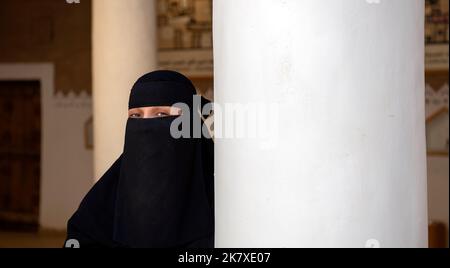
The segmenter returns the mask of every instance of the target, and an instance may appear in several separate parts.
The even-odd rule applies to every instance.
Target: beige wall
[[[63,0],[40,0],[36,1],[24,0],[2,0],[0,11],[0,62],[52,62],[55,66],[55,91],[60,91],[66,93],[70,91],[78,92],[83,91],[91,93],[91,0],[84,0],[79,4],[68,4]]]
[[[91,1],[84,0],[79,4],[68,4],[62,0],[2,0],[0,11],[0,68],[0,78],[7,79],[25,77],[41,72],[41,66],[46,70],[50,68],[52,78],[49,85],[41,88],[43,97],[43,130],[40,223],[44,229],[64,229],[68,219],[77,207],[81,199],[92,185],[92,151],[84,147],[84,125],[92,115],[91,90]],[[47,63],[43,65],[34,63]]]
[[[429,217],[430,221],[437,221],[445,223],[448,231],[449,221],[449,157],[430,156],[428,158],[428,197]],[[448,246],[448,240],[447,243]]]

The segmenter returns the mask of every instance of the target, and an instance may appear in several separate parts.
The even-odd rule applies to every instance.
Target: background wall
[[[444,223],[448,226],[449,220],[449,160],[448,156],[446,157],[428,156],[428,175],[429,209],[429,219],[432,221],[440,221]]]
[[[426,96],[427,130],[428,156],[427,160],[428,168],[428,200],[429,216],[430,222],[439,222],[446,224],[446,243],[448,248],[449,205],[449,178],[448,137],[449,133],[448,116],[448,111],[449,105],[448,100],[449,94],[448,81],[449,51],[449,0],[426,0],[425,17],[425,37],[426,45],[425,50],[426,58]]]
[[[91,1],[84,0],[79,4],[68,4],[64,1],[46,0],[33,1],[25,0],[2,0],[0,7],[0,64],[48,62],[53,64],[54,70],[53,92],[49,92],[45,108],[47,112],[43,114],[43,121],[47,122],[45,131],[48,142],[44,142],[42,149],[44,153],[43,158],[48,160],[47,164],[43,162],[44,177],[41,181],[50,182],[42,184],[41,197],[40,223],[42,228],[49,229],[64,229],[67,221],[78,205],[81,199],[92,185],[92,152],[85,147],[84,125],[88,123],[92,113],[90,91],[91,93]]]
[[[53,62],[55,66],[55,91],[64,93],[73,92],[78,93],[84,91],[90,94],[91,86],[91,0],[84,0],[79,4],[67,4],[65,0],[41,0],[37,1],[21,0],[2,0],[0,10],[0,62]]]

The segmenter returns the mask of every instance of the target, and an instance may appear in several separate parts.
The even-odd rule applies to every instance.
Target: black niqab
[[[124,152],[119,158],[85,197],[77,211],[68,222],[68,239],[77,239],[82,247],[142,247],[161,248],[180,247],[203,248],[213,247],[214,223],[213,144],[211,140],[203,137],[199,139],[189,138],[174,139],[170,133],[170,127],[176,116],[149,119],[128,119],[126,130]],[[199,116],[197,107],[193,107],[193,97],[196,91],[190,80],[178,73],[170,71],[157,71],[143,76],[134,84],[130,95],[129,108],[153,106],[170,106],[180,102],[187,104],[190,109],[191,125],[195,116]]]

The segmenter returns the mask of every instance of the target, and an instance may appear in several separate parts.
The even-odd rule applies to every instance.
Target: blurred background
[[[93,11],[91,0],[2,0],[0,4],[0,247],[59,247],[63,245],[66,222],[76,209],[83,197],[92,186],[95,180],[93,161],[94,136],[93,131],[93,52],[93,17],[102,15]],[[424,92],[426,96],[426,114],[428,157],[428,186],[430,247],[448,247],[449,185],[448,66],[449,37],[448,22],[448,0],[426,0],[425,18],[426,66]],[[189,76],[195,84],[199,93],[211,99],[213,95],[212,16],[212,0],[155,0],[155,14],[148,14],[156,29],[153,44],[141,44],[145,46],[155,47],[158,68],[177,70]],[[116,19],[121,20],[121,13],[117,12]]]

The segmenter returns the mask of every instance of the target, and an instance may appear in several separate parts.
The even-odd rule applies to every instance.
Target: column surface
[[[424,83],[424,0],[375,1],[353,0],[320,0],[310,1],[288,0],[214,0],[215,102],[222,107],[227,103],[278,103],[278,137],[276,146],[268,147],[252,139],[216,139],[216,247],[427,247],[427,194],[425,155]]]
[[[94,174],[97,181],[123,151],[124,137],[128,106],[128,98],[133,83],[142,75],[156,69],[156,25],[155,4],[153,0],[93,0],[93,90],[94,112]]]

